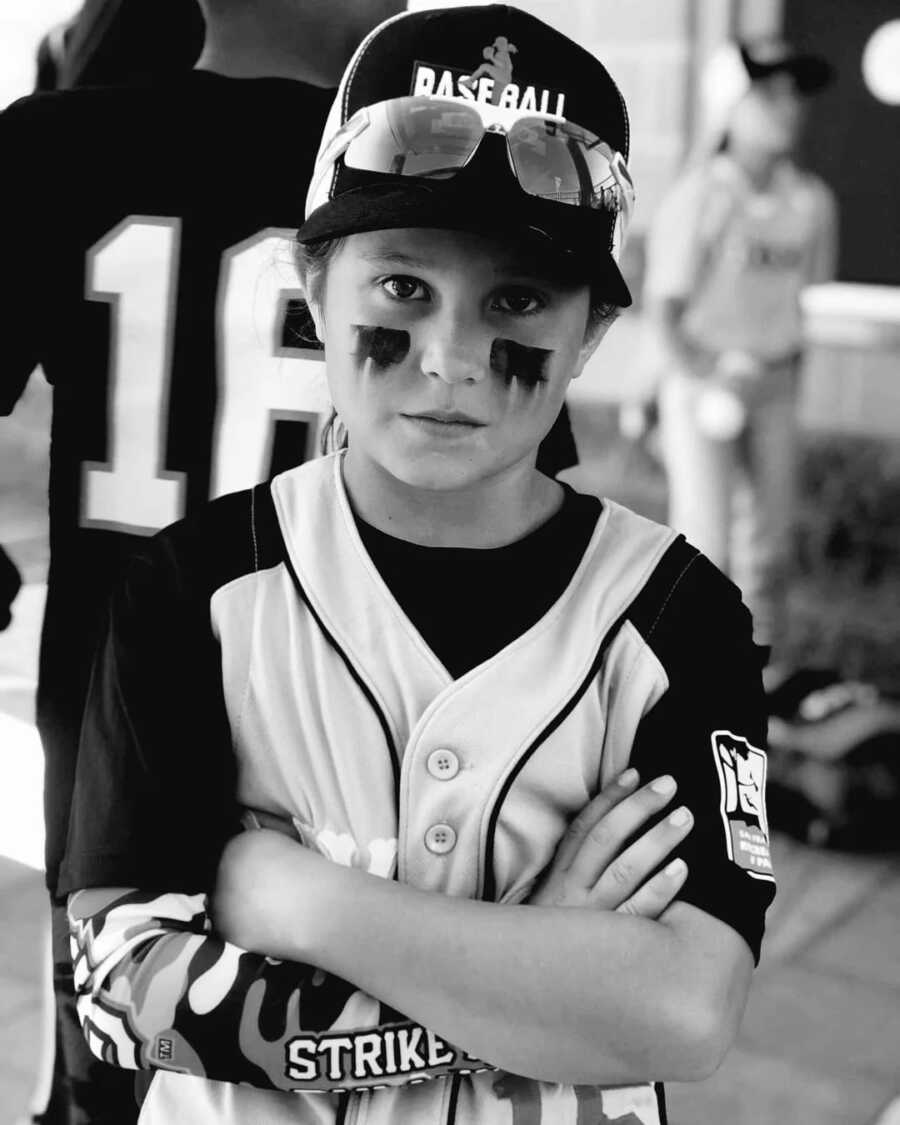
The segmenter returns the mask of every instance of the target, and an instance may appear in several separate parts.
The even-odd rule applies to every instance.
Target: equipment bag
[[[769,825],[814,845],[844,850],[880,852],[900,850],[900,701],[884,695],[873,684],[844,680],[833,669],[804,669],[792,674],[769,693],[769,779],[767,798]]]

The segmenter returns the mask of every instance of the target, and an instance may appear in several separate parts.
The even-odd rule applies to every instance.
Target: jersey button
[[[424,839],[426,848],[434,854],[442,855],[448,853],[454,848],[457,838],[456,832],[451,826],[444,824],[435,824],[426,831]]]
[[[458,756],[451,750],[442,748],[433,751],[427,758],[426,767],[431,776],[440,780],[449,780],[455,777],[461,768]]]

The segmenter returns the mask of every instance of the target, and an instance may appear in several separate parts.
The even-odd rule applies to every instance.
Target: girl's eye
[[[416,300],[423,300],[427,298],[427,291],[423,283],[415,278],[401,275],[396,275],[383,279],[380,283],[383,289],[394,299],[403,301]]]
[[[527,315],[538,312],[545,307],[545,302],[537,293],[530,289],[522,287],[511,287],[499,292],[494,299],[494,306],[503,312],[518,315]]]

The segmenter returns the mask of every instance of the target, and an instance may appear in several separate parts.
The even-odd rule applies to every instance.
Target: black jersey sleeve
[[[667,773],[675,777],[679,789],[673,805],[685,804],[694,815],[694,826],[677,853],[687,861],[690,871],[679,898],[726,922],[744,938],[758,963],[766,910],[775,895],[765,811],[766,715],[759,650],[752,640],[752,621],[736,587],[708,560],[679,539],[663,566],[671,569],[672,582],[661,609],[653,596],[636,602],[632,618],[663,667],[669,686],[639,724],[630,760],[645,780]]]

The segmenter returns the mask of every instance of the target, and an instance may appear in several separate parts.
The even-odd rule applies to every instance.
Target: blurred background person
[[[666,370],[659,393],[661,451],[668,479],[670,521],[738,583],[754,615],[756,643],[778,649],[778,623],[783,620],[785,579],[790,560],[797,438],[796,413],[803,334],[799,296],[805,287],[834,277],[837,247],[836,205],[830,189],[817,177],[800,169],[794,160],[808,98],[832,81],[833,70],[825,60],[778,41],[726,46],[709,61],[702,91],[706,118],[700,139],[701,153],[674,184],[656,214],[648,239],[645,292],[648,314],[657,333]]]

